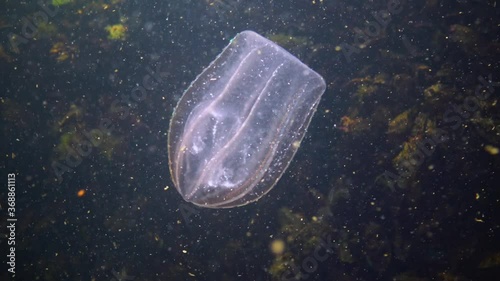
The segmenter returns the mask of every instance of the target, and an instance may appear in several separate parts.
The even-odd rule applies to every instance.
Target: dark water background
[[[2,280],[498,280],[500,276],[500,207],[499,174],[500,122],[498,106],[499,90],[499,10],[496,1],[288,1],[197,0],[179,1],[75,1],[63,5],[45,22],[23,30],[24,24],[44,8],[34,2],[4,1],[0,14],[0,93],[2,172],[1,208]],[[172,186],[168,169],[167,146],[168,120],[185,87],[212,61],[235,34],[249,28],[277,42],[322,75],[329,85],[302,145],[285,175],[268,195],[252,205],[228,210],[201,209],[184,202]],[[7,272],[7,173],[16,173],[16,275]],[[130,99],[135,87],[143,85],[143,77],[159,69],[158,84],[139,100]],[[74,150],[85,141],[85,131],[101,137],[80,157]],[[106,27],[120,24],[126,29],[124,38],[109,38]],[[271,245],[283,242],[286,248],[280,253],[272,252]],[[114,129],[104,134],[101,123],[108,122]]]

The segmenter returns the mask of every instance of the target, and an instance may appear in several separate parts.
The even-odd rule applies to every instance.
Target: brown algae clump
[[[109,25],[105,27],[106,31],[108,31],[108,39],[115,40],[125,40],[126,38],[127,27],[122,24],[116,24],[114,25]]]

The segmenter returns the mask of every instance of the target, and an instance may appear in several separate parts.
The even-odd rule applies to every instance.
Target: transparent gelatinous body
[[[299,146],[326,86],[323,78],[281,47],[252,31],[245,31],[238,34],[223,51],[192,83],[182,96],[171,119],[168,140],[169,165],[172,178],[175,186],[185,200],[200,206],[214,208],[227,208],[244,205],[257,200],[269,191],[276,183],[287,168]]]

